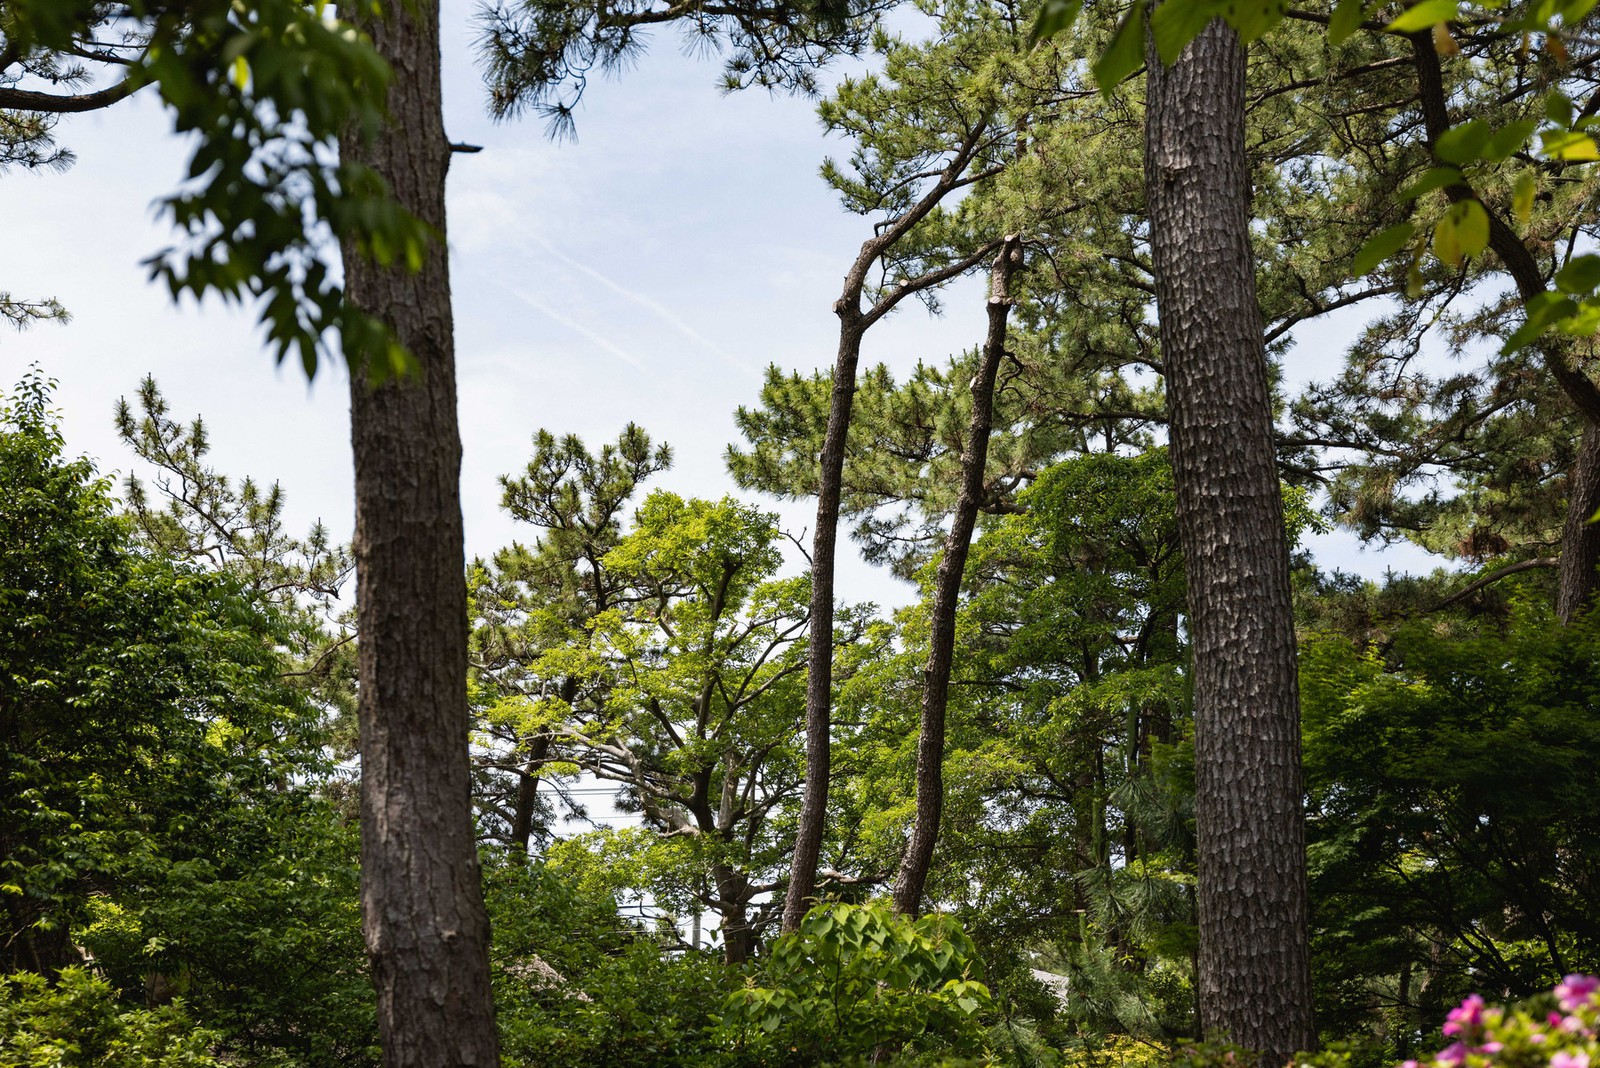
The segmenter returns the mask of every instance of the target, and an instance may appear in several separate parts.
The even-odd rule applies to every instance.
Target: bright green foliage
[[[972,941],[952,918],[938,913],[911,920],[880,903],[823,905],[808,912],[797,931],[779,938],[748,985],[728,996],[721,1029],[753,1063],[772,1065],[810,1065],[872,1055],[875,1050],[903,1051],[935,1049],[956,1054],[978,1052],[984,1038],[979,1016],[990,1002]]]
[[[1569,971],[1600,965],[1600,939],[1591,890],[1600,878],[1600,825],[1593,800],[1600,785],[1600,632],[1593,617],[1562,628],[1545,607],[1516,600],[1507,620],[1419,622],[1399,626],[1380,646],[1327,636],[1310,642],[1301,661],[1319,1021],[1335,1034],[1354,1031],[1366,1017],[1374,997],[1393,1006],[1385,1026],[1395,1056],[1412,1056],[1409,1039],[1464,993],[1480,987],[1531,993]]]
[[[742,959],[767,919],[768,906],[755,902],[787,860],[790,810],[797,800],[800,774],[795,739],[802,703],[807,582],[776,575],[782,557],[774,517],[728,498],[713,502],[657,491],[640,503],[630,531],[622,534],[622,511],[643,479],[666,464],[667,453],[631,426],[616,446],[591,456],[577,440],[540,435],[526,478],[506,481],[506,501],[514,513],[546,528],[534,547],[512,546],[474,577],[478,643],[490,655],[476,681],[476,700],[485,724],[485,762],[525,776],[578,769],[621,786],[620,803],[645,817],[646,832],[603,832],[606,858],[644,880],[661,907],[680,912],[716,910],[733,960]],[[843,644],[860,628],[859,613],[844,613],[839,627]]]
[[[221,1068],[225,1062],[214,1057],[211,1047],[221,1036],[196,1027],[178,1004],[151,1010],[131,1009],[119,1003],[110,985],[78,966],[63,970],[52,985],[42,975],[22,973],[0,978],[0,1068]]]
[[[184,241],[150,259],[151,275],[167,284],[173,296],[216,294],[231,302],[258,302],[261,323],[280,360],[294,352],[310,376],[338,329],[345,356],[383,373],[402,368],[406,358],[385,325],[346,303],[329,256],[340,240],[382,264],[418,269],[431,236],[423,224],[393,202],[382,179],[369,168],[340,158],[336,148],[340,135],[373,136],[383,122],[390,71],[351,25],[334,19],[325,0],[308,5],[300,0],[192,0],[179,4],[134,0],[110,8],[97,0],[6,0],[0,7],[0,43],[23,54],[72,53],[91,27],[143,42],[128,71],[131,86],[154,84],[172,112],[177,133],[196,135],[185,186],[162,203]],[[377,0],[361,0],[368,12],[382,9]]]

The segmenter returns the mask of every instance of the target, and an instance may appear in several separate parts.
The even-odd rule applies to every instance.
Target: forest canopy
[[[720,55],[726,87],[809,93],[836,149],[819,174],[856,230],[836,295],[810,309],[837,330],[833,362],[769,367],[732,417],[724,495],[689,493],[673,444],[622,418],[602,437],[528,424],[496,486],[464,483],[444,181],[459,145],[443,132],[437,5],[0,3],[0,173],[67,167],[72,119],[151,85],[193,153],[190,180],[160,206],[180,237],[147,265],[173,295],[215,293],[256,313],[274,356],[347,364],[356,520],[294,531],[268,456],[247,477],[214,467],[211,425],[173,407],[153,377],[106,408],[123,455],[73,457],[47,368],[21,372],[0,413],[0,1067],[31,1065],[1239,1065],[1588,1068],[1600,1012],[1600,760],[1600,398],[1593,122],[1600,95],[1593,3],[1075,4],[1054,0],[596,5],[540,0],[484,5],[474,23],[490,111],[571,131],[590,73],[622,71],[658,26]],[[903,367],[873,360],[886,319],[944,312],[959,301],[979,327]],[[1425,553],[1428,567],[1363,579],[1318,559],[1324,532]],[[888,610],[854,595],[837,562],[853,551],[901,583],[904,604]],[[0,315],[20,330],[75,329],[59,300],[0,291]],[[497,499],[517,536],[469,556],[462,500]],[[1328,338],[1324,375],[1289,374],[1294,347]]]

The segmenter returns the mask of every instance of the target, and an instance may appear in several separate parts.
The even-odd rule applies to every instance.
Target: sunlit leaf
[[[1421,2],[1408,9],[1388,25],[1387,30],[1397,33],[1411,33],[1430,28],[1435,25],[1455,20],[1458,14],[1457,0],[1421,0]]]

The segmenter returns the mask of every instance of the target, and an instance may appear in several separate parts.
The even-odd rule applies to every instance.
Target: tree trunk
[[[972,407],[966,444],[961,459],[963,481],[936,577],[931,616],[930,648],[924,669],[916,770],[916,809],[911,833],[897,876],[893,894],[894,908],[905,915],[917,914],[941,824],[943,797],[942,765],[945,746],[945,726],[959,595],[978,510],[982,503],[988,443],[992,425],[993,396],[999,365],[1004,355],[1008,317],[1014,302],[1010,296],[1010,277],[1023,259],[1019,238],[1008,235],[992,267],[990,296],[987,305],[988,327],[979,370],[971,385]]]
[[[514,807],[509,846],[515,852],[520,852],[525,859],[528,855],[533,826],[538,807],[538,788],[541,778],[541,772],[552,741],[551,733],[542,731],[528,742],[525,762],[518,774],[518,784]]]
[[[1600,524],[1589,521],[1600,509],[1600,426],[1585,419],[1579,451],[1568,477],[1568,508],[1562,533],[1557,598],[1557,615],[1565,623],[1570,623],[1593,602],[1600,579],[1596,577],[1600,564]]]
[[[417,373],[373,383],[362,368],[352,368],[351,409],[357,508],[354,545],[358,592],[363,926],[377,994],[385,1067],[499,1066],[487,956],[488,932],[471,814],[467,697],[467,627],[452,319],[445,234],[444,185],[449,156],[441,115],[437,0],[394,5],[391,19],[365,27],[396,74],[390,93],[391,121],[371,144],[348,137],[343,151],[372,166],[390,183],[396,198],[438,233],[419,272],[380,268],[352,249],[345,255],[348,300],[389,324],[416,361]]]
[[[1146,182],[1181,540],[1187,561],[1195,709],[1200,949],[1199,984],[1203,1026],[1235,1042],[1264,1052],[1270,1067],[1312,1044],[1298,699],[1288,553],[1274,453],[1271,402],[1250,243],[1250,186],[1244,134],[1245,53],[1233,30],[1214,20],[1167,71],[1150,48]]]
[[[825,828],[831,757],[831,701],[836,541],[846,443],[856,387],[857,369],[865,326],[859,304],[842,298],[834,307],[841,320],[839,345],[833,375],[829,414],[819,461],[819,495],[812,549],[805,735],[805,781],[782,923],[783,931],[795,931],[813,902],[822,840]]]

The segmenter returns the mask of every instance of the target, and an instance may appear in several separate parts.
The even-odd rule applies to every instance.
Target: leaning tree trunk
[[[995,383],[1005,348],[1007,321],[1014,302],[1010,295],[1010,278],[1023,259],[1019,238],[1008,235],[993,265],[987,309],[988,327],[979,370],[971,385],[972,410],[967,438],[961,458],[962,482],[950,531],[946,537],[930,609],[931,624],[930,647],[924,668],[916,769],[916,808],[911,834],[899,868],[893,894],[894,908],[905,915],[914,915],[919,909],[941,823],[944,792],[942,774],[946,733],[945,726],[959,595],[978,510],[982,503]]]
[[[932,212],[949,192],[999,172],[995,170],[962,177],[975,157],[993,114],[987,111],[979,117],[940,172],[936,182],[915,204],[863,245],[845,276],[843,291],[833,307],[840,320],[839,342],[833,374],[829,413],[818,461],[818,505],[812,552],[805,729],[806,770],[801,807],[782,921],[782,931],[795,932],[814,898],[826,818],[831,760],[831,708],[836,542],[847,440],[857,383],[857,367],[865,332],[906,297],[956,278],[982,261],[996,247],[992,243],[958,260],[893,285],[863,311],[862,302],[870,270],[889,249]]]
[[[444,186],[449,155],[441,114],[437,0],[394,5],[390,19],[367,26],[378,50],[396,71],[389,99],[391,121],[371,144],[350,136],[343,151],[375,168],[390,183],[397,200],[437,231],[420,272],[380,268],[353,250],[345,255],[348,300],[389,324],[415,359],[416,373],[375,382],[360,366],[351,370],[351,411],[356,490],[355,548],[359,634],[359,695],[363,925],[377,996],[385,1068],[499,1065],[487,956],[488,930],[471,816],[467,696],[467,624],[452,321],[445,232]]]
[[[1167,70],[1150,48],[1146,183],[1181,541],[1186,556],[1194,684],[1200,948],[1199,987],[1203,1027],[1267,1055],[1264,1064],[1279,1065],[1314,1041],[1309,980],[1304,836],[1297,681],[1288,553],[1274,453],[1271,402],[1250,242],[1250,180],[1244,138],[1245,54],[1234,30],[1214,20]]]
[[[819,489],[816,524],[812,546],[805,732],[805,781],[781,929],[795,931],[814,898],[826,817],[831,759],[831,697],[833,650],[834,582],[838,521],[841,499],[844,456],[856,389],[857,367],[866,326],[857,300],[840,299],[835,309],[841,320],[840,338],[833,374],[829,414],[819,461]]]

